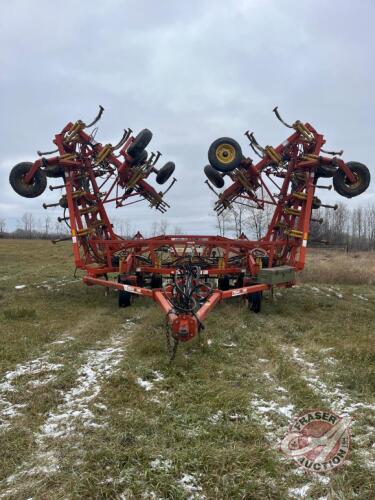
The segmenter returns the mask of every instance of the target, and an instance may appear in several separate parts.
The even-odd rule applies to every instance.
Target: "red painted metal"
[[[298,272],[304,268],[312,209],[317,203],[315,195],[318,168],[325,165],[334,165],[343,171],[350,183],[355,181],[354,175],[340,158],[320,155],[325,139],[308,123],[294,122],[292,134],[278,146],[261,148],[251,134],[246,133],[255,152],[261,151],[261,159],[256,164],[249,158],[243,159],[241,166],[228,174],[232,182],[219,196],[214,208],[219,215],[234,203],[244,202],[262,211],[267,203],[275,208],[266,234],[260,240],[250,241],[243,235],[236,239],[203,235],[162,235],[146,239],[139,233],[132,239],[124,239],[115,233],[106,210],[106,204],[113,204],[118,208],[145,200],[154,208],[163,213],[169,206],[164,199],[164,193],[156,191],[146,180],[154,171],[159,154],[138,165],[127,151],[135,140],[130,131],[124,134],[119,152],[109,144],[103,145],[95,141],[84,123],[78,120],[74,123],[70,122],[53,139],[59,153],[55,156],[36,160],[23,181],[30,183],[38,169],[60,168],[65,193],[60,202],[65,208],[72,239],[75,266],[86,272],[83,281],[88,285],[98,285],[118,290],[119,294],[127,293],[152,298],[164,310],[174,338],[183,341],[193,338],[202,327],[202,322],[219,301],[241,296],[250,298],[256,294],[271,289],[271,285],[257,282],[257,275],[263,267],[290,266]],[[111,273],[121,276],[120,282],[106,278]],[[291,286],[294,282],[283,282],[275,286]],[[189,300],[184,295],[187,285],[191,294]],[[177,304],[188,301],[184,306]]]

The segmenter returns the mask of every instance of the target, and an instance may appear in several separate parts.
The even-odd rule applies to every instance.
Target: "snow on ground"
[[[368,298],[362,295],[357,294],[353,294],[353,297],[359,298],[359,299],[364,301],[368,301]]]
[[[17,290],[21,290],[27,287],[27,285],[16,285],[15,288]]]
[[[27,384],[29,388],[37,387],[41,385],[46,385],[54,379],[54,373],[61,369],[64,365],[49,362],[49,355],[48,353],[43,356],[29,361],[24,364],[20,364],[16,365],[15,369],[5,373],[0,383],[0,430],[9,428],[11,419],[21,414],[20,410],[26,406],[25,404],[11,403],[7,398],[7,393],[16,393],[20,391],[16,383],[22,376],[33,377]]]
[[[344,391],[341,383],[329,386],[320,378],[318,368],[315,364],[306,360],[306,355],[299,349],[294,347],[291,349],[292,359],[304,369],[300,374],[301,378],[306,381],[309,387],[322,399],[329,409],[335,411],[341,416],[359,416],[363,410],[375,411],[375,404],[369,403],[365,401],[354,401],[350,394]],[[371,448],[370,445],[375,439],[375,427],[371,426],[360,426],[358,420],[354,420],[351,428],[352,440],[362,446],[362,450],[358,450],[357,455],[363,459],[362,462],[364,466],[370,469],[375,469],[375,448]],[[335,362],[334,358],[329,358]]]
[[[58,438],[72,435],[77,431],[77,427],[81,424],[85,427],[96,427],[104,425],[96,423],[94,415],[89,408],[89,403],[97,397],[101,390],[100,381],[114,373],[114,369],[121,361],[123,350],[121,346],[123,342],[122,338],[112,339],[111,346],[101,350],[91,350],[86,352],[87,360],[85,364],[79,368],[76,385],[65,394],[63,403],[58,406],[55,412],[50,413],[37,438],[40,442],[49,438]]]
[[[81,279],[77,278],[70,278],[65,276],[60,280],[59,280],[55,278],[51,278],[42,282],[38,283],[34,283],[33,286],[38,289],[47,289],[48,291],[57,292],[63,287],[71,283],[76,283],[81,282]]]
[[[45,421],[35,436],[36,452],[30,459],[17,468],[16,472],[5,480],[8,486],[16,483],[17,493],[23,487],[21,480],[26,481],[37,475],[46,475],[59,471],[59,465],[57,455],[63,441],[69,438],[78,439],[81,426],[88,428],[102,427],[106,425],[105,416],[98,417],[94,415],[93,410],[95,400],[101,392],[101,383],[115,372],[118,365],[121,361],[124,352],[123,345],[124,341],[123,336],[117,335],[111,339],[107,347],[100,349],[93,349],[86,351],[83,355],[86,359],[85,363],[78,369],[76,384],[64,395],[62,403],[52,412],[48,415]]]
[[[184,473],[181,478],[177,481],[180,487],[184,490],[187,495],[187,500],[202,500],[206,498],[204,494],[201,493],[202,487],[198,484],[198,480],[196,476],[192,474]]]
[[[279,450],[280,441],[285,434],[288,426],[297,412],[295,407],[291,402],[288,390],[282,386],[269,374],[267,378],[269,392],[272,398],[267,399],[255,393],[250,402],[253,417],[260,425],[264,427],[264,433],[272,449],[276,450],[279,454],[279,459],[283,461],[288,460],[283,456]],[[308,492],[314,484],[320,483],[325,484],[329,484],[330,477],[315,475],[307,475],[302,468],[297,468],[290,471],[286,470],[286,474],[290,474],[294,476],[301,476],[306,479],[306,483],[300,487],[290,488],[288,492],[290,498],[308,498]],[[281,420],[284,424],[280,425]]]
[[[155,470],[161,470],[166,471],[171,469],[172,465],[172,464],[171,460],[167,459],[160,458],[158,457],[150,462],[150,467]]]
[[[160,372],[156,370],[155,370],[153,371],[152,372],[152,382],[149,380],[145,380],[140,377],[137,377],[136,381],[138,385],[144,389],[146,391],[151,391],[154,387],[154,383],[156,383],[164,380],[164,375]],[[154,402],[158,402],[160,401],[156,401]]]

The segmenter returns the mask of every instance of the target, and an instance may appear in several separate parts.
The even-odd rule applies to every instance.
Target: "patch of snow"
[[[302,499],[306,498],[306,496],[311,487],[311,483],[309,483],[299,488],[289,488],[288,491],[289,496],[292,498]]]
[[[278,392],[287,393],[288,393],[287,389],[283,388],[285,387],[279,386],[274,389]]]
[[[368,301],[368,298],[363,296],[364,295],[354,294],[353,293],[353,297],[359,298],[359,299],[364,301]]]
[[[228,417],[230,421],[245,421],[249,418],[245,415],[243,415],[235,413],[233,414],[229,414]]]
[[[114,373],[116,367],[122,359],[123,349],[120,345],[122,339],[117,339],[112,342],[112,346],[101,350],[87,351],[88,358],[86,362],[78,371],[78,376],[76,385],[65,394],[63,403],[59,405],[54,413],[50,413],[46,421],[42,427],[38,439],[42,441],[47,438],[55,438],[70,435],[76,431],[77,424],[81,423],[86,427],[95,427],[94,416],[88,407],[89,403],[97,397],[101,390],[100,382]]]
[[[21,414],[19,410],[27,406],[24,404],[14,404],[8,401],[5,397],[5,393],[9,392],[14,393],[18,391],[17,387],[14,383],[19,377],[26,376],[35,376],[39,377],[28,382],[28,386],[35,387],[48,384],[54,377],[50,372],[55,372],[61,369],[64,365],[60,364],[56,364],[48,362],[48,355],[43,356],[32,360],[23,364],[17,364],[14,370],[6,372],[0,383],[0,429],[8,428],[10,424],[9,420]]]
[[[206,498],[205,495],[201,494],[202,488],[197,482],[197,478],[192,474],[184,473],[178,483],[182,488],[189,496],[186,498],[189,500],[202,500]]]
[[[150,462],[150,467],[155,470],[161,470],[166,471],[171,469],[172,465],[172,464],[171,460],[167,459],[160,458],[156,458]]]
[[[233,342],[229,342],[231,343],[226,343],[220,344],[224,347],[228,348],[232,348],[237,347],[237,344]]]
[[[16,284],[15,289],[19,290],[23,289],[27,287],[27,285],[17,285]]]
[[[59,470],[56,450],[50,449],[51,440],[63,440],[69,437],[77,436],[77,430],[80,424],[87,428],[93,428],[104,427],[105,423],[96,423],[96,417],[88,406],[97,398],[101,390],[101,382],[114,373],[123,356],[122,337],[113,337],[110,346],[100,350],[89,350],[85,352],[86,361],[79,369],[77,373],[78,377],[75,386],[65,393],[63,403],[57,406],[56,410],[50,413],[44,423],[39,429],[35,436],[37,447],[36,453],[28,460],[18,467],[16,473],[10,476],[5,480],[9,484],[13,483],[20,478],[43,474],[47,476]],[[55,445],[57,451],[61,446],[61,442]],[[18,489],[22,488],[23,484],[17,484]]]
[[[268,360],[270,359],[260,358],[259,357],[258,362],[262,363],[266,363],[270,361]]]
[[[148,391],[152,390],[154,384],[146,380],[141,379],[143,378],[138,377],[136,380],[137,384],[142,387],[145,391]]]
[[[162,373],[156,370],[154,370],[153,373],[154,377],[154,381],[157,382],[164,380],[165,377],[164,376]]]
[[[223,417],[223,411],[219,410],[216,414],[214,414],[208,418],[209,422],[213,424],[217,424]]]

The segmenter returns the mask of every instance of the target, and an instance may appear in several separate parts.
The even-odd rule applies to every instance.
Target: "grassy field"
[[[107,498],[130,499],[274,499],[293,498],[334,499],[371,499],[375,497],[375,317],[374,256],[365,254],[350,255],[314,252],[298,287],[277,292],[273,298],[265,297],[262,314],[253,314],[241,300],[221,304],[207,317],[204,348],[195,340],[180,347],[174,363],[169,364],[164,333],[164,319],[155,304],[139,298],[130,309],[119,310],[114,291],[106,295],[100,287],[87,287],[74,277],[69,243],[53,246],[49,242],[0,240],[0,498],[18,499]],[[307,475],[280,454],[278,445],[292,417],[307,408],[328,408],[353,417],[351,451],[344,467],[329,475]]]

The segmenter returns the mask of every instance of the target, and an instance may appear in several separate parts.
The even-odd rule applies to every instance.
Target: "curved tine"
[[[123,146],[123,145],[126,141],[126,138],[127,140],[129,134],[129,130],[128,129],[124,129],[124,132],[122,137],[118,143],[114,146],[112,147],[112,151],[114,151],[118,149]]]
[[[168,192],[177,181],[177,180],[174,176],[173,178],[170,185],[168,187],[163,193],[163,196]]]
[[[340,156],[342,155],[344,151],[342,150],[341,150],[337,152],[324,150],[325,149],[321,148],[321,151],[327,154],[335,156]]]
[[[255,154],[262,159],[264,158],[264,155],[261,155],[255,148],[252,142],[251,141],[250,145]]]
[[[278,106],[276,106],[273,110],[273,111],[280,122],[284,124],[285,126],[289,128],[293,128],[294,127],[288,124],[282,119],[280,114],[278,110]]]
[[[261,146],[260,145],[257,140],[256,140],[253,132],[252,131],[249,135],[249,136],[251,139],[251,143],[254,150],[254,147],[260,151],[263,155],[265,152],[264,148]]]
[[[95,119],[89,124],[87,124],[85,128],[89,128],[91,127],[99,121],[103,113],[104,109],[104,107],[100,105],[99,106],[99,112]]]
[[[51,154],[58,152],[58,149],[55,150],[46,152],[41,152],[39,149],[37,152],[38,156],[50,155]]]

